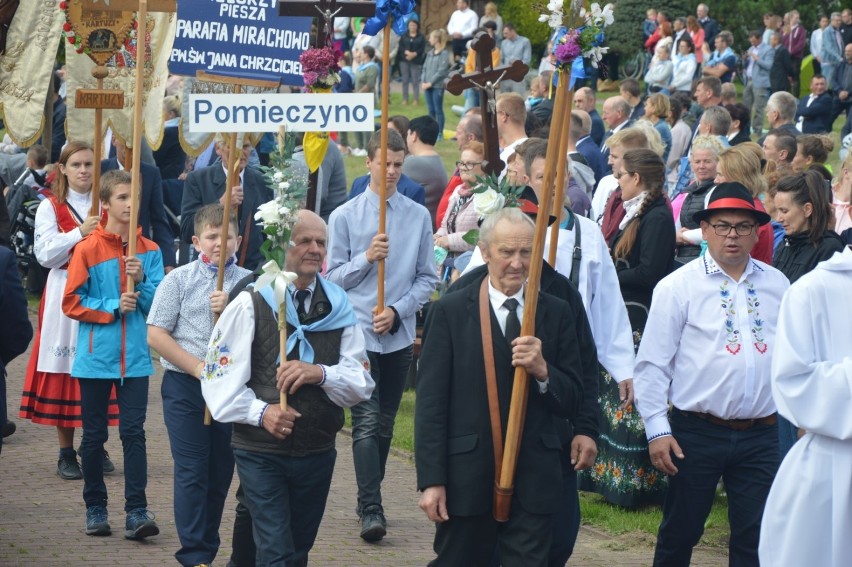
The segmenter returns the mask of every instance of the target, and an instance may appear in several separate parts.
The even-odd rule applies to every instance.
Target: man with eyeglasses
[[[698,543],[713,502],[719,477],[723,478],[731,511],[730,561],[732,565],[758,565],[758,544],[762,512],[779,463],[776,410],[771,393],[770,363],[775,346],[776,326],[781,300],[790,283],[781,272],[749,256],[758,239],[758,227],[771,221],[768,214],[756,209],[750,191],[740,183],[720,183],[713,192],[706,208],[693,214],[708,245],[706,253],[662,280],[656,287],[634,373],[635,398],[645,426],[652,463],[657,470],[648,473],[671,475],[654,557],[654,566],[689,566],[693,547]]]

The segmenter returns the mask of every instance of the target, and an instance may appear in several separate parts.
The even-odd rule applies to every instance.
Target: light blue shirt
[[[347,292],[365,336],[367,351],[381,353],[391,353],[410,346],[415,338],[415,314],[431,297],[438,283],[437,273],[433,261],[433,243],[430,215],[425,207],[395,192],[387,200],[386,232],[389,244],[389,254],[385,262],[385,305],[395,308],[402,322],[399,330],[393,334],[378,335],[373,332],[373,309],[377,303],[378,263],[369,264],[365,253],[378,230],[378,195],[369,188],[360,195],[337,208],[330,216],[327,268],[326,279],[340,286]]]

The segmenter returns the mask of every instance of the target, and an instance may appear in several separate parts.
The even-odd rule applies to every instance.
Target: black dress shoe
[[[2,438],[6,438],[10,436],[16,432],[16,423],[7,420],[5,424],[2,427]]]
[[[76,456],[66,459],[61,458],[58,460],[57,471],[57,475],[66,480],[77,480],[82,479],[82,472]]]

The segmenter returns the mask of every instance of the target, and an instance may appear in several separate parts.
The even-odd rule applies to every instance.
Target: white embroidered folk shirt
[[[665,278],[655,287],[651,308],[637,356],[634,381],[637,406],[644,421],[648,440],[671,434],[667,413],[669,401],[680,410],[707,413],[723,419],[747,419],[765,417],[775,412],[770,383],[770,368],[780,302],[790,283],[781,272],[759,261],[751,259],[739,281],[735,281],[714,261],[708,252]]]
[[[214,419],[221,422],[243,423],[257,426],[262,412],[267,404],[258,398],[247,385],[251,375],[251,349],[254,338],[255,325],[253,303],[249,293],[241,292],[225,309],[215,326],[208,346],[205,373],[201,380],[202,393]],[[369,372],[369,363],[366,353],[364,336],[359,326],[353,324],[342,331],[339,363],[332,366],[322,365],[326,378],[321,387],[333,403],[341,407],[350,407],[369,398],[374,388],[374,382]]]

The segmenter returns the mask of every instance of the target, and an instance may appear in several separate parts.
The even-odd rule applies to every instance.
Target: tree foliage
[[[614,52],[627,55],[632,54],[643,49],[642,23],[645,19],[647,10],[652,7],[662,11],[672,19],[694,13],[694,5],[686,0],[616,0],[614,14],[615,21],[612,26],[606,28],[606,44]]]

